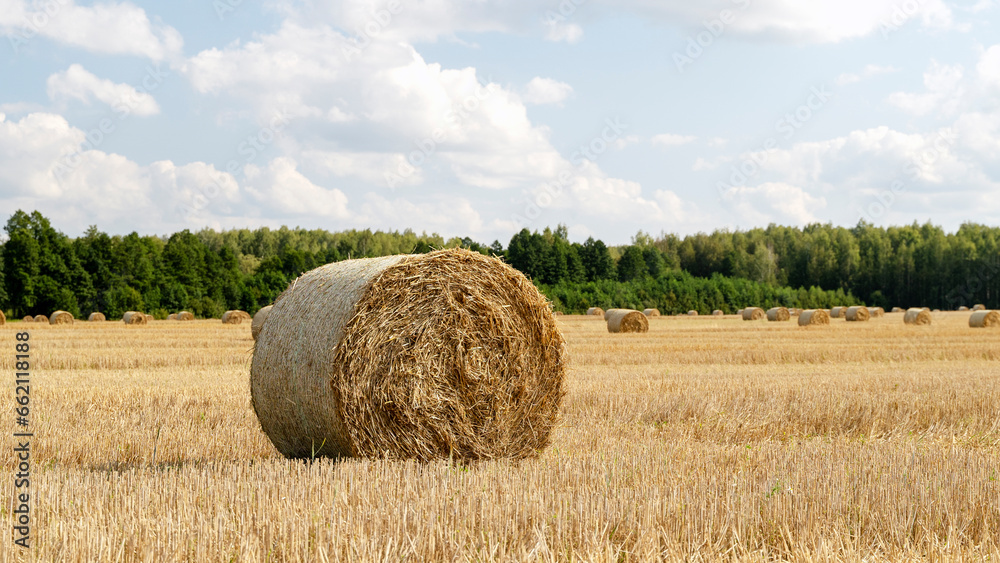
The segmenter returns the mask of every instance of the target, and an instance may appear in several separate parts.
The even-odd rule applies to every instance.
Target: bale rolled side
[[[607,326],[609,332],[614,333],[644,333],[648,332],[649,326],[647,317],[640,312],[635,310],[623,309],[613,309],[608,311]]]
[[[251,365],[251,402],[265,434],[284,456],[300,458],[313,456],[434,459],[451,457],[465,460],[533,457],[548,444],[564,393],[565,345],[546,299],[525,276],[495,258],[455,249],[426,254],[341,261],[305,273],[275,301],[257,337]]]
[[[766,317],[769,322],[780,322],[789,321],[791,317],[789,310],[784,307],[776,307],[769,309],[766,313]]]
[[[689,316],[698,316],[699,314],[700,313],[696,310],[689,310],[687,314]]]
[[[843,318],[845,315],[848,307],[842,306],[835,306],[830,311],[830,318]]]
[[[762,309],[758,307],[750,307],[743,309],[742,316],[744,321],[756,321],[761,320],[766,318],[766,312]]]
[[[588,309],[586,314],[589,316],[599,316],[604,317],[605,312],[602,308],[598,307],[592,307]]]
[[[643,310],[643,314],[647,316],[648,317],[659,317],[661,316],[661,312],[657,309],[653,308],[648,308]]]
[[[172,313],[168,315],[167,320],[172,321],[176,321],[177,319],[177,315],[176,313]]]
[[[22,322],[34,322],[34,317],[28,315],[22,318]]]
[[[869,310],[870,316],[873,318],[880,318],[885,316],[885,310],[881,307],[870,307]]]
[[[256,341],[261,330],[273,306],[269,305],[258,310],[253,317],[251,324],[251,332],[252,338]]]
[[[0,310],[0,326],[5,325],[6,323],[6,317],[2,310],[1,312]]]
[[[34,317],[33,321],[36,322],[44,323],[48,323],[49,320],[47,316],[42,314],[39,314]]]
[[[181,311],[176,314],[176,320],[181,321],[192,321],[196,319],[193,314],[187,311]]]
[[[904,324],[918,325],[923,326],[931,324],[932,318],[930,309],[926,308],[911,308],[905,313],[904,320]]]
[[[88,322],[103,322],[107,320],[104,314],[99,312],[92,312],[88,317]]]
[[[870,320],[870,312],[868,308],[863,306],[855,306],[847,309],[845,313],[845,317],[848,322],[862,322]]]
[[[124,313],[122,320],[127,325],[147,325],[147,320],[146,315],[140,312],[131,311]]]
[[[986,310],[986,308],[984,304],[977,304],[973,307],[972,311],[982,311]]]
[[[742,318],[743,314],[743,313],[745,309],[740,309],[735,313]]]
[[[714,310],[712,314],[714,315],[712,316],[724,316],[724,312],[721,310]]]
[[[224,324],[230,324],[237,325],[247,321],[251,321],[252,317],[244,311],[240,310],[231,310],[226,312],[222,315],[221,322]]]
[[[977,311],[972,313],[969,320],[969,326],[972,328],[979,328],[1000,327],[1000,312],[993,310],[989,310],[985,311]]]
[[[967,306],[961,306],[956,309],[960,312],[966,312],[970,310]]]
[[[893,307],[891,310],[892,313],[904,313],[907,312],[903,309],[899,307]]]
[[[825,309],[817,309],[815,310],[804,310],[798,317],[798,326],[824,325],[830,325],[830,315]]]
[[[72,314],[66,311],[59,310],[52,313],[49,319],[49,323],[53,325],[71,324],[74,322],[74,318]]]

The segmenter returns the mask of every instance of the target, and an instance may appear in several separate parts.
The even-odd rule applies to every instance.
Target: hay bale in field
[[[22,318],[22,322],[32,322],[34,321],[34,317],[28,315]]]
[[[155,320],[154,316],[150,314],[145,314],[145,316],[147,323]]]
[[[592,307],[588,309],[586,314],[589,316],[599,316],[604,317],[605,312],[602,308],[598,307]]]
[[[869,309],[863,306],[854,306],[847,309],[845,313],[845,317],[848,322],[863,322],[869,320],[871,316]]]
[[[699,314],[697,310],[691,310],[686,314],[689,316],[698,316]]]
[[[798,326],[824,325],[830,325],[830,315],[825,309],[816,309],[814,310],[804,310],[798,317]]]
[[[173,313],[168,315],[167,320],[172,321],[176,321],[177,319],[177,314],[175,313]]]
[[[739,309],[736,313],[738,316],[742,317],[744,309]]]
[[[893,307],[891,310],[892,313],[904,313],[907,312],[903,309],[899,307]]]
[[[969,320],[969,324],[970,328],[977,328],[1000,327],[1000,312],[993,310],[988,310],[984,311],[977,311],[972,313]]]
[[[627,309],[613,309],[608,311],[607,325],[609,333],[644,333],[648,332],[649,326],[647,318],[639,311]]]
[[[784,307],[776,307],[769,309],[766,313],[766,317],[769,322],[780,322],[789,321],[791,316],[789,310]]]
[[[873,318],[880,317],[884,317],[886,311],[881,307],[870,307],[869,310],[870,316]]]
[[[565,314],[561,311],[553,311],[553,313],[552,314],[556,316],[561,316]]]
[[[766,312],[762,309],[758,307],[748,307],[742,310],[742,317],[744,321],[754,321],[761,320],[766,318]]]
[[[965,306],[962,306],[958,307],[957,311],[961,312],[965,312],[969,311],[969,308]]]
[[[252,317],[244,311],[240,310],[231,310],[226,312],[222,315],[221,322],[224,324],[232,324],[236,325],[241,324],[246,321],[251,321]]]
[[[72,314],[66,311],[60,310],[53,312],[49,319],[49,323],[53,325],[70,324],[74,323],[74,318]]]
[[[714,310],[712,314],[714,316],[724,316],[724,312],[721,310]]]
[[[830,311],[830,318],[843,318],[845,315],[848,307],[842,306],[833,307]]]
[[[254,340],[256,341],[261,330],[269,314],[272,309],[273,305],[268,305],[258,310],[253,317],[251,324],[251,334]]]
[[[48,317],[42,314],[41,314],[34,316],[33,321],[35,322],[48,323],[49,320]]]
[[[972,310],[975,311],[982,311],[986,310],[986,309],[985,305],[981,304],[975,304]]]
[[[122,320],[127,325],[146,325],[148,321],[147,320],[146,315],[140,312],[130,311],[125,313],[124,314]]]
[[[920,325],[921,326],[930,325],[932,320],[930,308],[911,308],[906,311],[904,318],[904,324]]]
[[[176,314],[176,319],[179,321],[192,321],[196,319],[193,314],[187,311],[181,311]]]
[[[88,322],[102,322],[107,320],[104,314],[99,312],[92,312],[88,317]]]
[[[648,317],[659,317],[661,316],[661,312],[657,309],[653,308],[648,308],[643,310],[643,314],[647,316]]]
[[[340,261],[305,273],[275,301],[257,338],[251,364],[251,403],[265,433],[283,456],[298,458],[317,456],[475,460],[533,457],[548,444],[562,403],[566,363],[564,342],[546,299],[524,275],[497,259],[459,248],[419,255]]]
[[[1,312],[0,310],[0,326],[5,325],[6,323],[6,317],[2,310]]]

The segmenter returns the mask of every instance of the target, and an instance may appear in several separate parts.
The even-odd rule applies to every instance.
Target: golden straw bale
[[[742,317],[744,321],[753,321],[762,320],[766,318],[766,312],[762,309],[758,307],[748,307],[744,309],[743,308]]]
[[[970,310],[967,306],[960,306],[957,310],[960,312],[966,312]]]
[[[625,309],[610,309],[608,313],[607,323],[608,331],[612,333],[644,333],[648,332],[649,328],[647,317],[640,312],[635,310]]]
[[[53,325],[68,324],[73,324],[74,318],[72,314],[65,311],[59,310],[52,313],[50,317],[49,323]]]
[[[972,313],[969,320],[969,326],[972,328],[977,328],[1000,327],[1000,312],[993,310],[986,310],[982,311],[977,311]]]
[[[848,307],[844,306],[833,307],[830,311],[830,318],[843,318],[845,315]]]
[[[122,320],[127,325],[146,325],[148,321],[147,320],[146,315],[140,312],[130,311],[125,313],[124,314]]]
[[[691,310],[686,314],[689,316],[698,316],[699,314],[697,310]]]
[[[930,308],[909,308],[905,314],[904,319],[905,324],[919,325],[922,326],[930,325],[932,320]]]
[[[602,308],[598,307],[592,307],[588,309],[586,314],[589,316],[599,316],[604,317],[605,312]]]
[[[869,310],[870,316],[873,318],[880,317],[884,317],[886,311],[881,307],[870,307]]]
[[[714,310],[712,314],[714,315],[712,316],[724,316],[724,312],[721,310]]]
[[[258,310],[253,317],[251,325],[251,332],[252,338],[256,341],[261,330],[269,314],[272,309],[273,305],[268,305]]]
[[[99,312],[92,312],[88,317],[88,322],[102,322],[107,320],[104,314]]]
[[[845,315],[846,320],[850,322],[861,322],[868,321],[871,316],[869,309],[863,306],[853,306],[855,307],[850,307],[846,310]]]
[[[241,324],[246,321],[252,321],[252,317],[244,311],[240,310],[231,310],[226,312],[222,315],[221,322],[224,324],[232,324],[236,325]]]
[[[661,312],[657,309],[653,308],[648,308],[643,310],[643,314],[647,316],[648,317],[659,317],[661,316]]]
[[[48,323],[49,320],[47,316],[42,314],[39,314],[34,317],[33,321],[35,322]]]
[[[194,315],[187,311],[181,311],[176,314],[176,320],[181,321],[191,321],[195,320]]]
[[[824,325],[830,325],[830,314],[824,309],[817,309],[815,310],[804,310],[798,317],[798,326]]]
[[[5,325],[6,323],[6,317],[2,310],[1,312],[0,310],[0,326]]]
[[[789,310],[784,307],[776,307],[769,309],[766,313],[766,317],[769,322],[778,322],[789,321],[791,317]]]
[[[34,321],[34,317],[28,315],[24,317],[23,316],[22,322],[32,322]]]
[[[173,321],[177,320],[177,315],[176,313],[172,313],[168,315],[167,320]]]
[[[892,313],[904,313],[907,312],[903,309],[899,307],[893,307],[891,310]]]
[[[982,311],[986,310],[986,309],[985,305],[981,304],[977,304],[973,307],[972,311]]]

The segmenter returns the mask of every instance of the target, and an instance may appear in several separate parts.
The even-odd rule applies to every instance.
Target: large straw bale
[[[986,310],[986,308],[984,304],[977,304],[973,307],[972,311],[982,311]]]
[[[863,322],[869,320],[871,316],[869,309],[863,306],[854,306],[847,309],[845,313],[845,317],[848,322]]]
[[[848,307],[844,306],[835,306],[830,311],[830,318],[844,318]]]
[[[649,326],[647,318],[639,311],[627,309],[610,309],[608,313],[607,323],[608,331],[612,333],[643,333],[648,332]]]
[[[33,320],[34,322],[47,323],[49,322],[48,316],[41,314],[35,316]]]
[[[144,313],[132,311],[124,313],[122,320],[127,325],[146,325],[148,321],[146,316]]]
[[[24,317],[23,316],[22,322],[34,322],[34,317],[28,315]]]
[[[104,314],[99,312],[92,312],[88,317],[88,322],[102,322],[107,320]]]
[[[590,307],[587,311],[587,316],[599,316],[604,317],[605,312],[602,308],[598,307]]]
[[[661,312],[657,309],[653,308],[648,308],[643,310],[643,314],[647,316],[648,317],[659,317],[661,316]]]
[[[884,317],[886,311],[881,307],[870,307],[869,310],[870,316],[873,318],[880,317]]]
[[[176,314],[176,320],[181,321],[193,321],[195,318],[193,314],[187,311],[181,311]]]
[[[222,315],[221,322],[224,324],[232,324],[237,325],[246,322],[252,321],[252,317],[247,312],[240,310],[231,310],[226,312]]]
[[[762,309],[758,307],[748,307],[744,309],[743,308],[742,317],[744,321],[753,321],[762,320],[766,318],[766,312]]]
[[[60,310],[53,312],[49,318],[49,323],[53,325],[69,324],[73,324],[74,318],[72,314],[66,311]]]
[[[712,316],[724,316],[724,312],[721,310],[714,310],[712,314],[714,315]]]
[[[250,388],[253,408],[267,437],[284,456],[298,458],[310,456],[432,459],[449,457],[466,460],[533,457],[549,443],[564,393],[565,343],[545,298],[525,276],[495,258],[459,249],[417,255],[341,261],[305,273],[275,301],[257,337],[252,359]]]
[[[687,314],[689,316],[698,316],[699,314],[700,313],[696,310],[689,310]]]
[[[176,321],[177,319],[177,315],[176,313],[172,313],[168,315],[167,320],[172,321]]]
[[[799,326],[824,325],[830,325],[830,314],[824,309],[817,309],[815,310],[804,310],[798,317],[798,322]]]
[[[789,321],[791,317],[790,313],[788,309],[784,307],[775,307],[770,309],[766,313],[766,317],[768,321],[772,322],[776,322]]]
[[[972,313],[969,320],[969,326],[972,328],[977,328],[1000,327],[1000,312],[993,310],[987,310],[983,311],[977,311]]]
[[[1,312],[0,310],[0,326],[5,325],[6,323],[6,317],[2,310]]]
[[[253,317],[251,325],[251,334],[254,340],[257,340],[259,334],[273,306],[269,305],[258,310]]]
[[[958,307],[957,311],[962,312],[966,312],[970,310],[967,306],[961,306],[959,307]]]
[[[930,325],[932,320],[930,308],[909,308],[905,314],[904,319],[904,324],[921,325]]]

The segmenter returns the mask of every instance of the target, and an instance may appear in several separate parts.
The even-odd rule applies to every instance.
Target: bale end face
[[[769,322],[781,322],[790,321],[791,315],[788,309],[784,307],[777,307],[769,309],[766,313],[766,317]]]
[[[103,322],[107,320],[104,314],[99,312],[92,312],[88,317],[88,322]]]
[[[817,309],[815,310],[803,310],[798,317],[798,326],[830,325],[830,315],[825,309]]]
[[[986,310],[986,308],[984,304],[977,304],[973,307],[972,311],[982,311]]]
[[[602,308],[598,307],[592,307],[588,309],[586,314],[589,316],[599,316],[604,317],[605,312]]]
[[[6,318],[5,314],[1,311],[0,312],[0,326],[6,324]]]
[[[714,315],[712,316],[723,316],[724,314],[725,313],[721,310],[714,310],[712,314]]]
[[[930,325],[932,321],[931,312],[929,308],[910,308],[905,314],[904,319],[904,323],[909,325],[924,326]]]
[[[181,321],[191,321],[195,320],[194,315],[187,311],[181,311],[177,313],[176,320]]]
[[[251,332],[252,338],[256,341],[273,306],[269,305],[258,310],[253,317],[251,324]]]
[[[245,322],[253,320],[250,315],[244,311],[240,310],[231,310],[226,312],[222,315],[221,322],[225,324],[239,325]]]
[[[871,315],[867,307],[858,306],[848,308],[845,313],[845,317],[848,322],[861,322],[868,321]]]
[[[885,316],[885,310],[881,307],[870,307],[869,310],[870,316],[873,318],[880,318]]]
[[[28,315],[22,318],[22,322],[34,322],[34,317]]]
[[[645,333],[649,331],[649,326],[647,317],[639,311],[626,309],[612,309],[608,311],[607,328],[610,333]]]
[[[124,314],[122,320],[127,325],[135,325],[137,326],[146,325],[148,321],[146,315],[140,312],[130,311]]]
[[[74,318],[72,314],[66,311],[61,310],[53,312],[49,319],[49,323],[53,325],[71,324],[74,322]]]
[[[661,312],[657,309],[653,308],[648,308],[643,311],[643,314],[647,316],[648,317],[659,317],[661,316]]]
[[[993,328],[1000,327],[1000,312],[992,310],[991,310],[973,312],[970,316],[969,323],[970,328]]]
[[[844,318],[846,314],[847,307],[842,306],[833,307],[830,311],[830,318]]]
[[[699,316],[699,312],[696,310],[691,310],[686,314],[689,316]]]
[[[42,323],[48,323],[49,321],[48,317],[44,315],[40,314],[38,315],[37,315],[33,318],[33,322]]]
[[[766,318],[766,312],[762,308],[756,307],[749,307],[742,310],[742,317],[744,321],[757,321],[762,320]]]

